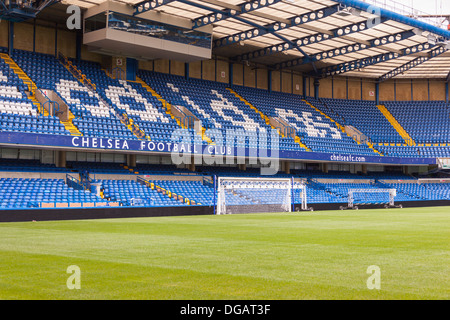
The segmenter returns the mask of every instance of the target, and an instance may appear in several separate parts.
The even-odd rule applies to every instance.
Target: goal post
[[[253,178],[247,177],[217,177],[216,214],[256,213],[273,212],[292,212],[295,194],[295,190],[301,187],[294,183],[293,178],[261,178],[257,177]],[[302,199],[305,203],[304,205],[302,201],[302,208],[306,208],[306,188],[302,188]]]
[[[384,205],[385,208],[393,207],[397,207],[401,208],[403,205],[395,205],[395,198],[397,194],[397,189],[367,188],[363,188],[359,189],[348,189],[348,202],[347,207],[341,206],[340,209],[359,209],[359,206],[372,205]]]

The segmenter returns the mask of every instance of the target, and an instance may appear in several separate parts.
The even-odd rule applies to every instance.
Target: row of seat
[[[96,90],[92,92],[79,82],[54,56],[14,49],[12,57],[40,89],[54,90],[67,105],[75,118],[72,122],[84,136],[123,139],[140,139],[121,120],[121,113],[126,113],[152,141],[171,141],[173,131],[181,126],[167,114],[161,102],[138,83],[112,79],[102,69],[99,63],[71,60],[73,64],[95,84]],[[226,84],[140,70],[137,74],[170,103],[192,113],[201,121],[204,128],[222,130],[241,129],[247,132],[266,133],[272,129],[258,113],[228,90]],[[358,143],[339,129],[336,123],[309,106],[301,96],[252,88],[234,86],[236,91],[265,115],[278,118],[296,133],[303,144],[313,151],[322,152],[334,152],[376,156],[378,154],[363,143]],[[0,123],[0,129],[7,131],[60,134],[65,135],[70,134],[58,120],[47,126],[40,126],[37,107],[27,97],[28,86],[20,79],[4,61],[0,58],[0,114],[11,116]],[[356,101],[333,99],[318,99],[308,98],[309,102],[325,112],[340,124],[353,126],[369,137],[372,142],[381,142],[399,143],[404,141],[372,101]],[[445,102],[384,102],[386,107],[418,143],[447,143],[450,132],[449,107]],[[412,150],[399,146],[386,147],[380,144],[379,149],[384,155],[403,157],[442,157],[448,155],[448,148],[425,147]],[[304,150],[291,136],[280,137],[279,146],[268,140],[268,147],[293,151]],[[258,139],[231,141],[235,145],[256,148],[260,146]],[[30,116],[24,124],[16,125],[13,117]],[[190,128],[191,134],[195,134],[194,129]]]

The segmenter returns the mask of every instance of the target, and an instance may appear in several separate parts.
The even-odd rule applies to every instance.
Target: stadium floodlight
[[[428,43],[432,45],[436,45],[437,39],[437,37],[435,35],[431,34],[430,33],[427,37],[427,39]]]
[[[358,189],[348,189],[348,203],[347,207],[341,206],[340,207],[341,210],[348,209],[353,209],[358,210],[359,206],[370,205],[384,205],[385,208],[391,208],[393,207],[402,208],[402,205],[395,205],[394,197],[395,198],[397,194],[396,189],[367,188],[362,188]]]
[[[436,45],[440,46],[447,50],[450,50],[450,41],[446,40],[448,41],[444,41],[440,40],[442,41],[437,41]]]
[[[289,178],[257,178],[229,177],[219,177],[217,180],[217,195],[216,214],[258,213],[281,212],[292,212],[292,207],[294,196],[294,191],[300,192],[301,209],[307,208],[306,199],[306,187],[302,184],[294,184],[293,179]]]
[[[336,11],[336,15],[343,17],[347,17],[352,15],[350,8],[345,6],[340,6],[337,12]]]
[[[361,10],[355,8],[340,4],[337,13],[336,11],[336,15],[338,15],[342,17],[353,16],[351,15],[356,16],[358,17],[361,16]]]

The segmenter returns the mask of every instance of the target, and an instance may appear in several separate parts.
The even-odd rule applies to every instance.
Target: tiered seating
[[[164,188],[191,200],[195,200],[196,204],[207,205],[214,205],[213,201],[214,197],[214,189],[210,186],[205,185],[199,181],[186,181],[164,180],[157,180],[153,182],[163,188]]]
[[[168,207],[175,206],[183,206],[187,204],[168,197],[155,189],[152,189],[144,185],[132,180],[100,180],[103,188],[105,197],[113,201],[117,201],[126,206],[147,206],[151,207],[168,206]]]
[[[227,130],[235,130],[237,137],[236,141],[230,142],[232,145],[245,146],[252,148],[256,148],[260,145],[258,142],[258,135],[260,132],[269,133],[268,146],[270,146],[270,133],[271,127],[265,123],[257,113],[226,89],[226,85],[220,83],[196,79],[191,79],[187,80],[183,77],[144,71],[140,70],[139,76],[168,102],[173,105],[185,107],[201,121],[204,128],[217,130],[223,136],[223,144],[226,144]],[[256,135],[253,137],[248,137],[252,134]]]
[[[12,57],[16,62],[24,71],[36,84],[41,89],[47,89],[52,90],[59,94],[62,99],[68,106],[70,110],[76,118],[73,120],[73,124],[77,127],[84,136],[93,137],[124,139],[135,139],[135,136],[122,124],[109,107],[101,102],[98,95],[89,91],[85,86],[78,82],[74,76],[53,56],[49,55],[18,50],[14,50]]]
[[[120,114],[124,112],[149,136],[152,141],[158,141],[167,142],[171,141],[172,132],[176,129],[180,129],[176,121],[166,114],[161,102],[154,97],[139,84],[110,78],[101,68],[99,64],[93,62],[79,61],[72,61],[96,86],[96,91],[109,105],[113,107],[116,113]]]
[[[307,192],[306,190],[307,197],[307,204],[322,203],[343,203],[347,201],[346,197],[341,197],[331,192],[326,190],[325,187],[320,184],[316,183],[312,181],[307,181]],[[293,195],[295,203],[301,203],[301,189],[294,189]]]
[[[57,117],[51,116],[45,117],[39,114],[37,107],[28,98],[26,92],[28,88],[23,82],[0,57],[0,129],[5,131],[18,132],[39,133],[62,134],[68,134],[68,133]]]
[[[0,178],[0,187],[2,191],[0,195],[0,207],[9,209],[14,208],[31,208],[40,207],[47,203],[55,204],[60,203],[68,204],[73,203],[101,203],[106,205],[106,201],[89,192],[81,190],[75,190],[67,186],[63,179],[32,179],[10,178]]]
[[[446,183],[426,183],[422,184],[412,183],[390,183],[389,186],[398,190],[401,194],[405,194],[414,199],[411,200],[450,200],[450,184]]]
[[[335,124],[312,108],[302,100],[302,96],[278,92],[269,92],[264,90],[242,87],[240,87],[235,90],[265,114],[270,117],[278,117],[295,129],[297,136],[301,137],[301,141],[309,147],[312,151],[321,152],[335,152],[365,155],[377,155],[364,144],[359,144],[337,128]]]
[[[433,158],[436,157],[450,157],[450,146],[449,141],[450,143],[450,137],[447,141],[447,146],[419,146],[417,147],[418,153],[420,156]]]
[[[285,190],[263,189],[256,188],[254,189],[249,188],[247,189],[225,189],[225,200],[228,205],[260,205],[281,204],[285,195],[286,191]]]
[[[141,108],[142,111],[137,115],[128,109],[125,109],[127,113],[132,115],[131,117],[138,123],[139,127],[147,133],[151,137],[152,141],[171,141],[173,131],[181,128],[176,122],[177,121],[166,114],[165,110],[161,102],[145,89],[138,83],[121,81],[120,82],[135,98],[120,97],[122,103],[125,107],[129,106],[132,107],[137,106],[132,99],[139,101],[140,97],[147,100],[141,100],[144,104],[151,103],[152,107],[158,107],[153,109],[145,108],[147,109]],[[186,128],[189,132],[190,136],[194,137],[195,132],[194,128]],[[207,143],[203,141],[202,144]]]
[[[377,107],[374,101],[356,100],[333,99],[325,98],[313,102],[320,105],[316,106],[320,109],[322,105],[332,110],[341,116],[344,121],[343,125],[349,125],[353,126],[370,138],[372,142],[377,142],[404,143],[403,139]]]
[[[404,101],[387,101],[383,103],[385,106],[409,134],[414,141],[418,144],[425,143],[448,143],[450,136],[450,105],[443,101]]]
[[[385,188],[385,185],[378,185],[374,183],[368,182],[364,183],[360,182],[356,183],[349,180],[345,181],[340,182],[320,182],[314,181],[313,188],[317,189],[321,189],[326,192],[333,196],[335,196],[325,200],[331,203],[336,202],[346,203],[348,200],[348,194],[350,189],[368,189]],[[389,203],[389,193],[365,193],[358,193],[354,194],[354,202],[361,202],[369,204],[372,203]],[[395,201],[407,201],[418,200],[405,193],[401,193],[399,189],[395,198]]]

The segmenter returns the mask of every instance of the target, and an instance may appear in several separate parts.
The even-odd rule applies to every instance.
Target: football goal
[[[353,209],[358,210],[360,206],[375,205],[382,205],[386,208],[397,207],[402,209],[402,205],[395,205],[395,198],[397,193],[396,189],[365,188],[359,189],[348,189],[348,205],[339,207],[341,210],[348,209]]]
[[[271,212],[292,212],[293,202],[296,190],[301,190],[300,200],[302,209],[307,208],[306,201],[306,187],[301,184],[295,184],[291,178],[251,178],[229,177],[219,177],[217,180],[217,189],[216,214],[258,213]]]

